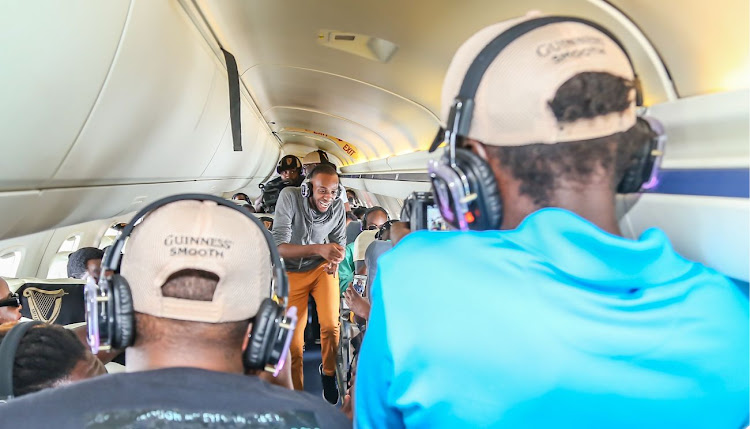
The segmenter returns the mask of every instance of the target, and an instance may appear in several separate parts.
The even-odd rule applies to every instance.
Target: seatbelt
[[[228,76],[230,111],[231,126],[232,130],[233,146],[233,151],[242,151],[241,126],[241,119],[240,108],[241,104],[240,93],[239,78],[237,64],[234,56],[222,48],[221,49],[224,54]]]

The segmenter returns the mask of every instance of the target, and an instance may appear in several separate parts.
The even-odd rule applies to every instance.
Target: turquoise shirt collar
[[[645,284],[656,285],[671,282],[689,272],[695,265],[675,252],[666,236],[661,230],[654,228],[646,230],[636,241],[607,233],[589,221],[568,210],[557,208],[545,208],[532,213],[515,230],[501,231],[502,238],[547,261],[556,270],[579,281],[594,286],[609,288],[634,288]]]

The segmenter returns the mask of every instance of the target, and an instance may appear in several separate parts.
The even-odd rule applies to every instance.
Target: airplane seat
[[[84,291],[84,282],[77,279],[53,279],[23,278],[19,279],[7,279],[9,288],[20,295],[22,302],[21,316],[31,319],[53,324],[66,325],[85,321]]]

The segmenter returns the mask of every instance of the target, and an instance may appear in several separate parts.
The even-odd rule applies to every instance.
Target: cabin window
[[[47,277],[49,279],[60,279],[67,278],[67,270],[68,256],[73,252],[77,250],[79,246],[81,238],[80,233],[69,237],[62,243],[58,251],[54,256],[49,267]]]
[[[80,243],[81,236],[78,234],[72,236],[68,238],[62,243],[58,253],[63,252],[73,252],[77,250]]]
[[[121,232],[121,228],[119,228],[119,224],[115,224],[106,230],[100,241],[99,245],[99,249],[103,249],[108,246],[112,245]]]
[[[15,251],[9,252],[0,256],[0,276],[7,277],[16,277],[20,264],[22,257],[22,252],[19,250]]]

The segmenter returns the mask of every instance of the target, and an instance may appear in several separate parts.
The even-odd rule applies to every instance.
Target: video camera
[[[422,230],[441,231],[447,230],[447,224],[442,217],[439,209],[435,203],[432,192],[414,192],[407,197],[404,202],[400,217],[402,222],[408,222],[412,231]]]

